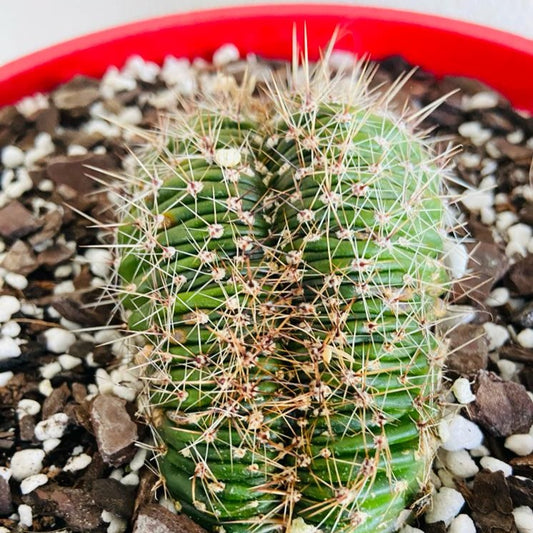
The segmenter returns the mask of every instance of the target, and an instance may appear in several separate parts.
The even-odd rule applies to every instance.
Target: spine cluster
[[[444,210],[441,162],[401,119],[390,113],[379,98],[369,95],[364,79],[332,79],[325,60],[302,83],[297,75],[285,85],[274,81],[268,98],[252,97],[248,87],[231,87],[215,101],[202,101],[175,115],[143,156],[123,212],[117,247],[121,257],[119,270],[122,298],[131,330],[142,333],[150,346],[146,360],[147,404],[164,448],[159,463],[168,490],[190,516],[209,529],[230,532],[352,532],[395,531],[399,515],[423,487],[434,450],[435,397],[443,351],[433,331],[447,275],[441,263]]]

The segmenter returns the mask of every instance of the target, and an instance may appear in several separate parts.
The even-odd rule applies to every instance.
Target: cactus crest
[[[192,518],[211,531],[303,533],[395,531],[401,513],[425,487],[435,448],[436,399],[443,356],[442,341],[433,333],[448,280],[441,260],[445,228],[444,162],[412,125],[422,113],[400,116],[392,112],[389,104],[400,82],[383,95],[369,89],[371,73],[361,64],[350,74],[332,75],[327,54],[315,65],[294,61],[292,75],[271,79],[266,94],[258,94],[248,76],[240,85],[223,76],[215,91],[183,103],[140,152],[136,175],[125,181],[126,200],[118,207],[121,219],[117,239],[119,291],[130,331],[140,334],[149,348],[142,351],[146,388],[141,407],[153,426],[161,451],[158,462],[168,492]]]

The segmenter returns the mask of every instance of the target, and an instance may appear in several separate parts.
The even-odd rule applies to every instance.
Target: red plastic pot
[[[209,57],[219,45],[232,41],[243,53],[252,52],[268,58],[290,58],[293,30],[297,29],[301,40],[307,27],[309,50],[312,59],[324,47],[337,27],[341,30],[337,47],[379,59],[392,54],[401,54],[410,62],[440,75],[448,74],[469,76],[479,79],[505,95],[516,107],[533,111],[533,41],[499,31],[467,23],[431,16],[392,10],[334,5],[306,5],[298,4],[229,8],[195,12],[163,17],[117,27],[66,42],[16,60],[0,68],[0,105],[8,104],[37,91],[47,91],[77,74],[100,76],[110,64],[121,66],[130,55],[138,54],[146,59],[161,62],[167,54],[184,57]]]

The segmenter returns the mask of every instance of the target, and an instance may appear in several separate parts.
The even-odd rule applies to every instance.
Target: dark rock
[[[9,144],[13,144],[26,127],[26,118],[17,110],[15,106],[5,106],[0,108],[0,146],[4,146]]]
[[[19,419],[18,423],[19,429],[19,436],[20,440],[25,441],[34,441],[34,432],[36,423],[34,417],[29,415],[26,415]]]
[[[496,110],[486,110],[481,115],[481,121],[483,125],[498,132],[502,133],[509,133],[515,130],[516,126],[506,117]]]
[[[526,146],[510,143],[505,138],[501,137],[495,139],[492,141],[495,147],[506,157],[512,160],[515,164],[522,165],[529,165],[533,156],[533,149]]]
[[[533,302],[531,302],[522,309],[512,317],[512,321],[516,324],[520,325],[524,328],[533,328]]]
[[[107,319],[106,317],[84,307],[83,303],[73,297],[62,297],[54,299],[51,306],[66,319],[77,323],[92,326],[104,325]]]
[[[494,244],[494,238],[491,229],[480,221],[475,215],[471,214],[467,224],[467,227],[470,234],[478,241]]]
[[[480,304],[484,302],[488,296],[494,284],[503,277],[508,268],[508,262],[507,258],[497,245],[486,242],[478,242],[465,244],[469,254],[468,268],[469,272],[468,276],[456,282],[453,287],[454,298],[456,302],[469,301]]]
[[[450,342],[449,353],[446,362],[447,369],[455,372],[461,375],[473,375],[487,367],[488,357],[488,341],[486,337],[484,328],[478,325],[464,324],[453,329],[448,336]]]
[[[43,420],[48,418],[56,413],[63,412],[67,401],[71,395],[70,390],[67,383],[63,383],[60,387],[55,388],[49,396],[45,398],[42,408],[42,416]]]
[[[524,348],[518,345],[514,344],[506,344],[500,348],[499,352],[500,358],[508,359],[517,362],[529,364],[533,364],[533,349]]]
[[[84,76],[77,76],[69,82],[63,85],[52,94],[52,100],[56,107],[71,118],[77,119],[89,116],[90,106],[100,98],[97,80],[90,79]]]
[[[533,205],[531,204],[527,204],[519,211],[518,215],[521,222],[529,225],[533,225]]]
[[[7,515],[13,512],[12,499],[9,483],[4,478],[0,476],[0,515]]]
[[[9,271],[24,275],[26,275],[32,272],[38,268],[39,264],[32,250],[24,241],[19,240],[14,243],[5,256],[2,262],[2,267]]]
[[[28,242],[34,247],[42,243],[51,239],[57,235],[61,228],[63,221],[62,213],[58,210],[47,212],[40,220],[42,226],[42,230],[28,238]]]
[[[528,256],[512,265],[509,270],[508,275],[510,289],[517,294],[523,296],[533,294],[533,254],[529,254]]]
[[[49,160],[47,166],[47,176],[59,186],[66,186],[73,190],[79,194],[86,194],[92,191],[96,185],[96,181],[89,176],[95,176],[102,177],[102,173],[88,167],[92,167],[103,170],[111,170],[117,168],[112,158],[106,154],[100,154],[88,153],[88,154],[77,156],[59,156]]]
[[[116,397],[108,395],[99,395],[92,402],[90,414],[93,428],[96,438],[100,454],[105,462],[113,466],[119,466],[131,458],[135,451],[134,443],[137,438],[137,426],[131,419],[125,407],[126,402]]]
[[[133,527],[133,533],[145,533],[149,531],[151,533],[205,533],[205,530],[198,525],[185,515],[176,515],[160,505],[156,504],[150,504],[141,508]]]
[[[512,500],[515,507],[524,506],[533,507],[533,479],[521,478],[510,476],[506,478],[509,487]]]
[[[0,234],[4,237],[10,239],[16,239],[27,235],[39,229],[41,225],[33,216],[31,212],[24,207],[20,202],[15,200],[10,203],[6,206],[0,209]]]
[[[55,244],[37,255],[37,260],[41,266],[42,265],[49,267],[54,267],[66,261],[73,256],[75,251],[63,244]]]
[[[509,462],[513,468],[514,474],[528,477],[533,479],[533,454],[529,454],[531,455],[513,457]]]
[[[71,386],[72,390],[72,394],[73,398],[76,403],[82,403],[85,399],[88,393],[86,386],[82,383],[74,382]]]
[[[103,509],[124,518],[128,518],[132,517],[136,489],[135,487],[125,486],[115,479],[107,478],[102,479],[97,479],[92,483],[91,494],[95,502]]]
[[[153,489],[159,479],[155,472],[148,468],[141,468],[139,478],[139,483],[135,499],[134,508],[134,513],[137,514],[137,511],[144,506],[151,503],[155,503],[155,493]]]
[[[510,491],[503,473],[501,471],[495,472],[490,472],[483,470],[475,476],[472,492],[472,496],[468,502],[472,512],[472,516],[477,526],[480,533],[516,533],[517,531],[512,513],[513,509],[513,503],[510,495]]]
[[[63,518],[69,527],[76,531],[89,531],[98,527],[101,523],[101,509],[95,502],[89,492],[83,489],[66,487],[62,487],[57,485],[49,485],[37,488],[34,492],[36,497],[49,508],[52,507],[55,515]]]
[[[428,524],[425,524],[424,529],[425,533],[446,533],[447,529],[445,524],[442,520],[437,522],[432,523]]]
[[[46,132],[53,136],[59,123],[59,112],[55,106],[49,106],[48,108],[42,109],[38,111],[35,115],[31,117],[35,124],[37,130],[41,132]]]
[[[477,400],[467,406],[467,412],[471,419],[477,423],[493,436],[504,437],[516,433],[528,432],[533,420],[533,402],[522,385],[513,382],[501,380],[497,375],[491,372],[481,371],[477,375],[473,390]]]

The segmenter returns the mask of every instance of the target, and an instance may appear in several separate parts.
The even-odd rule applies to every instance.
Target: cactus
[[[130,329],[147,339],[145,408],[162,445],[159,464],[167,488],[186,513],[211,530],[231,532],[350,532],[395,531],[399,515],[424,487],[435,448],[433,431],[443,347],[433,332],[448,279],[441,262],[444,215],[442,158],[433,155],[426,141],[413,131],[406,118],[393,115],[386,106],[397,86],[381,98],[368,90],[368,76],[331,78],[326,58],[301,83],[299,68],[288,82],[273,80],[267,98],[254,95],[246,78],[241,88],[231,84],[215,98],[191,104],[169,119],[169,124],[143,152],[138,174],[129,185],[130,199],[122,207],[118,243],[122,300]]]

